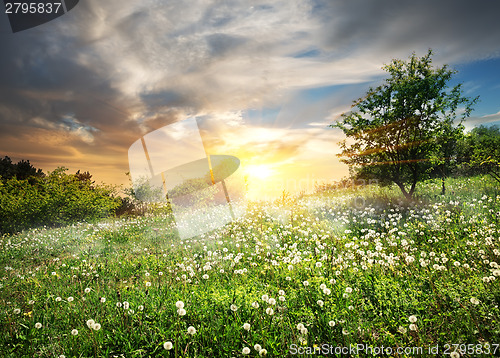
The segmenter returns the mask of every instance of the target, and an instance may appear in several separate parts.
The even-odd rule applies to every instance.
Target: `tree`
[[[342,115],[339,121],[330,126],[342,129],[347,138],[341,142],[341,161],[349,165],[352,174],[358,179],[376,179],[382,184],[395,183],[407,199],[412,198],[418,182],[426,178],[434,167],[446,162],[445,156],[450,155],[447,141],[455,137],[462,127],[454,125],[458,110],[462,111],[462,120],[470,115],[473,106],[478,98],[464,98],[461,84],[448,89],[448,83],[456,72],[448,69],[447,64],[440,68],[432,68],[432,49],[427,54],[420,58],[413,53],[407,61],[395,59],[389,64],[382,66],[390,75],[379,87],[369,89],[366,96],[354,101],[352,107],[358,109]]]
[[[500,128],[497,126],[492,126],[488,127],[481,125],[481,126],[474,128],[467,137],[467,141],[464,147],[465,155],[467,155],[468,162],[467,165],[474,175],[478,173],[488,174],[500,184]]]

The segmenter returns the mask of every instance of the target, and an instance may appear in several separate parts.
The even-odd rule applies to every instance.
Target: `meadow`
[[[447,195],[439,196],[441,182],[431,181],[420,184],[415,202],[402,201],[398,189],[371,186],[326,191],[300,197],[283,196],[280,201],[250,202],[245,216],[217,230],[195,238],[180,240],[175,232],[173,218],[164,214],[80,223],[56,229],[39,228],[13,235],[4,235],[0,240],[0,357],[275,357],[328,355],[341,357],[340,347],[364,345],[362,349],[341,356],[375,356],[382,345],[386,349],[377,356],[410,357],[440,356],[461,357],[494,356],[500,354],[500,227],[500,190],[486,177],[447,179]],[[439,348],[438,356],[428,349]]]

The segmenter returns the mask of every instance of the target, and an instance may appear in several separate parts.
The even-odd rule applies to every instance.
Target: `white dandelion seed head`
[[[266,309],[266,313],[269,315],[273,315],[274,314],[274,310],[270,307]]]
[[[42,328],[42,324],[40,322],[36,322],[38,323],[35,323],[35,328],[39,329]]]
[[[330,327],[334,327],[336,325],[335,321],[331,320],[333,321],[329,321],[328,323]]]
[[[261,356],[265,356],[267,355],[267,351],[266,349],[262,349],[259,351],[259,355]]]
[[[236,312],[238,308],[235,304],[232,304],[230,307],[230,309],[234,312]]]
[[[409,325],[409,329],[412,331],[416,331],[417,329],[417,325],[413,323]]]
[[[70,297],[67,298],[68,303],[69,302],[71,302],[75,299],[74,298],[70,296]]]
[[[92,328],[95,323],[96,322],[92,319],[90,319],[86,321],[86,325],[90,328]]]
[[[418,322],[417,321],[417,317],[414,315],[412,315],[408,317],[409,321],[409,322],[414,323]]]
[[[78,335],[78,330],[77,329],[73,329],[71,332],[72,335],[74,336]]]
[[[250,348],[246,347],[245,346],[242,350],[242,354],[246,355],[250,354]]]
[[[192,326],[189,326],[187,330],[188,334],[193,335],[196,333],[196,329]]]
[[[87,293],[88,293],[92,290],[91,289],[87,287],[88,288],[85,288],[84,292]]]
[[[179,308],[177,311],[177,313],[181,316],[187,315],[186,314],[186,310],[182,308]]]
[[[165,350],[170,350],[174,347],[173,346],[172,342],[168,341],[164,343],[163,346]]]
[[[184,302],[180,301],[177,301],[176,304],[175,304],[178,309],[180,309],[184,307]]]
[[[255,343],[254,348],[257,352],[259,352],[263,349],[262,348],[260,344],[256,344]]]
[[[244,330],[249,331],[251,327],[252,326],[248,323],[244,323],[243,325],[243,329],[246,329]]]

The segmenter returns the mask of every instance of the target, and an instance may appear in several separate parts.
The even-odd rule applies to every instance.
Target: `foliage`
[[[107,216],[112,215],[121,201],[116,195],[115,188],[103,185],[96,185],[90,180],[91,176],[89,173],[66,174],[67,169],[61,167],[43,177],[33,177],[22,179],[14,177],[0,182],[0,233],[10,233],[37,226],[44,226],[63,225],[82,220],[93,220]]]
[[[369,89],[366,96],[355,101],[353,105],[358,110],[343,114],[341,120],[331,126],[342,130],[352,144],[345,140],[341,143],[343,162],[349,165],[357,178],[376,179],[383,184],[395,183],[407,198],[411,198],[418,182],[427,178],[433,168],[440,166],[444,175],[449,164],[454,144],[462,132],[462,127],[453,125],[460,105],[464,107],[462,118],[467,117],[472,110],[472,105],[478,100],[463,97],[461,83],[448,90],[448,83],[455,72],[449,69],[446,65],[440,68],[432,68],[431,49],[428,54],[420,58],[414,54],[406,61],[396,59],[383,67],[391,76],[380,87]]]
[[[41,169],[36,169],[29,161],[22,160],[15,164],[11,162],[13,161],[7,156],[0,160],[0,180],[6,180],[15,177],[20,180],[27,179],[33,177],[43,178],[45,175]]]
[[[432,195],[440,185],[439,180],[425,181],[417,189],[420,201],[403,203],[395,186],[379,188],[369,185],[333,191],[284,202],[253,204],[245,217],[207,235],[179,241],[170,215],[164,215],[81,223],[57,229],[39,229],[2,237],[0,241],[0,306],[0,343],[3,357],[64,356],[69,357],[242,357],[244,347],[250,348],[250,357],[259,357],[259,349],[265,349],[269,357],[294,356],[292,349],[329,345],[333,347],[390,347],[395,352],[378,356],[444,356],[445,344],[462,356],[498,356],[499,329],[500,271],[499,230],[500,194],[488,176],[468,179],[446,178],[448,190],[444,197]],[[395,353],[398,348],[421,347],[424,353]],[[440,354],[426,354],[438,344]],[[376,356],[361,350],[358,357]],[[163,343],[171,341],[172,350],[166,350]],[[187,334],[190,325],[196,329],[195,335]],[[86,324],[90,318],[102,326]],[[178,301],[182,301],[184,312],[178,310]]]
[[[467,173],[473,175],[483,173],[488,174],[500,184],[500,128],[496,126],[487,127],[482,125],[475,128],[462,140],[458,156],[462,157],[462,161]]]

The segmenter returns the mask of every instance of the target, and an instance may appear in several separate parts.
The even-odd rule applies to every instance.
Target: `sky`
[[[311,191],[316,183],[337,180],[348,174],[348,168],[336,157],[343,134],[329,126],[372,86],[381,84],[386,75],[381,67],[395,58],[406,59],[414,52],[423,57],[430,47],[434,52],[433,63],[437,66],[447,64],[458,72],[452,81],[463,83],[466,96],[481,97],[466,125],[467,130],[481,124],[500,124],[500,2],[492,0],[421,0],[417,1],[393,0],[313,0],[237,1],[207,0],[183,1],[81,0],[74,9],[53,21],[28,30],[11,33],[6,14],[0,14],[0,156],[8,156],[14,161],[24,159],[47,172],[61,166],[69,168],[69,172],[89,171],[97,182],[128,186],[129,148],[143,136],[189,118],[200,120],[200,133],[206,153],[235,156],[240,159],[242,172],[250,178],[252,196],[265,198],[283,192]],[[174,158],[189,150],[171,141],[163,153],[166,158]]]

